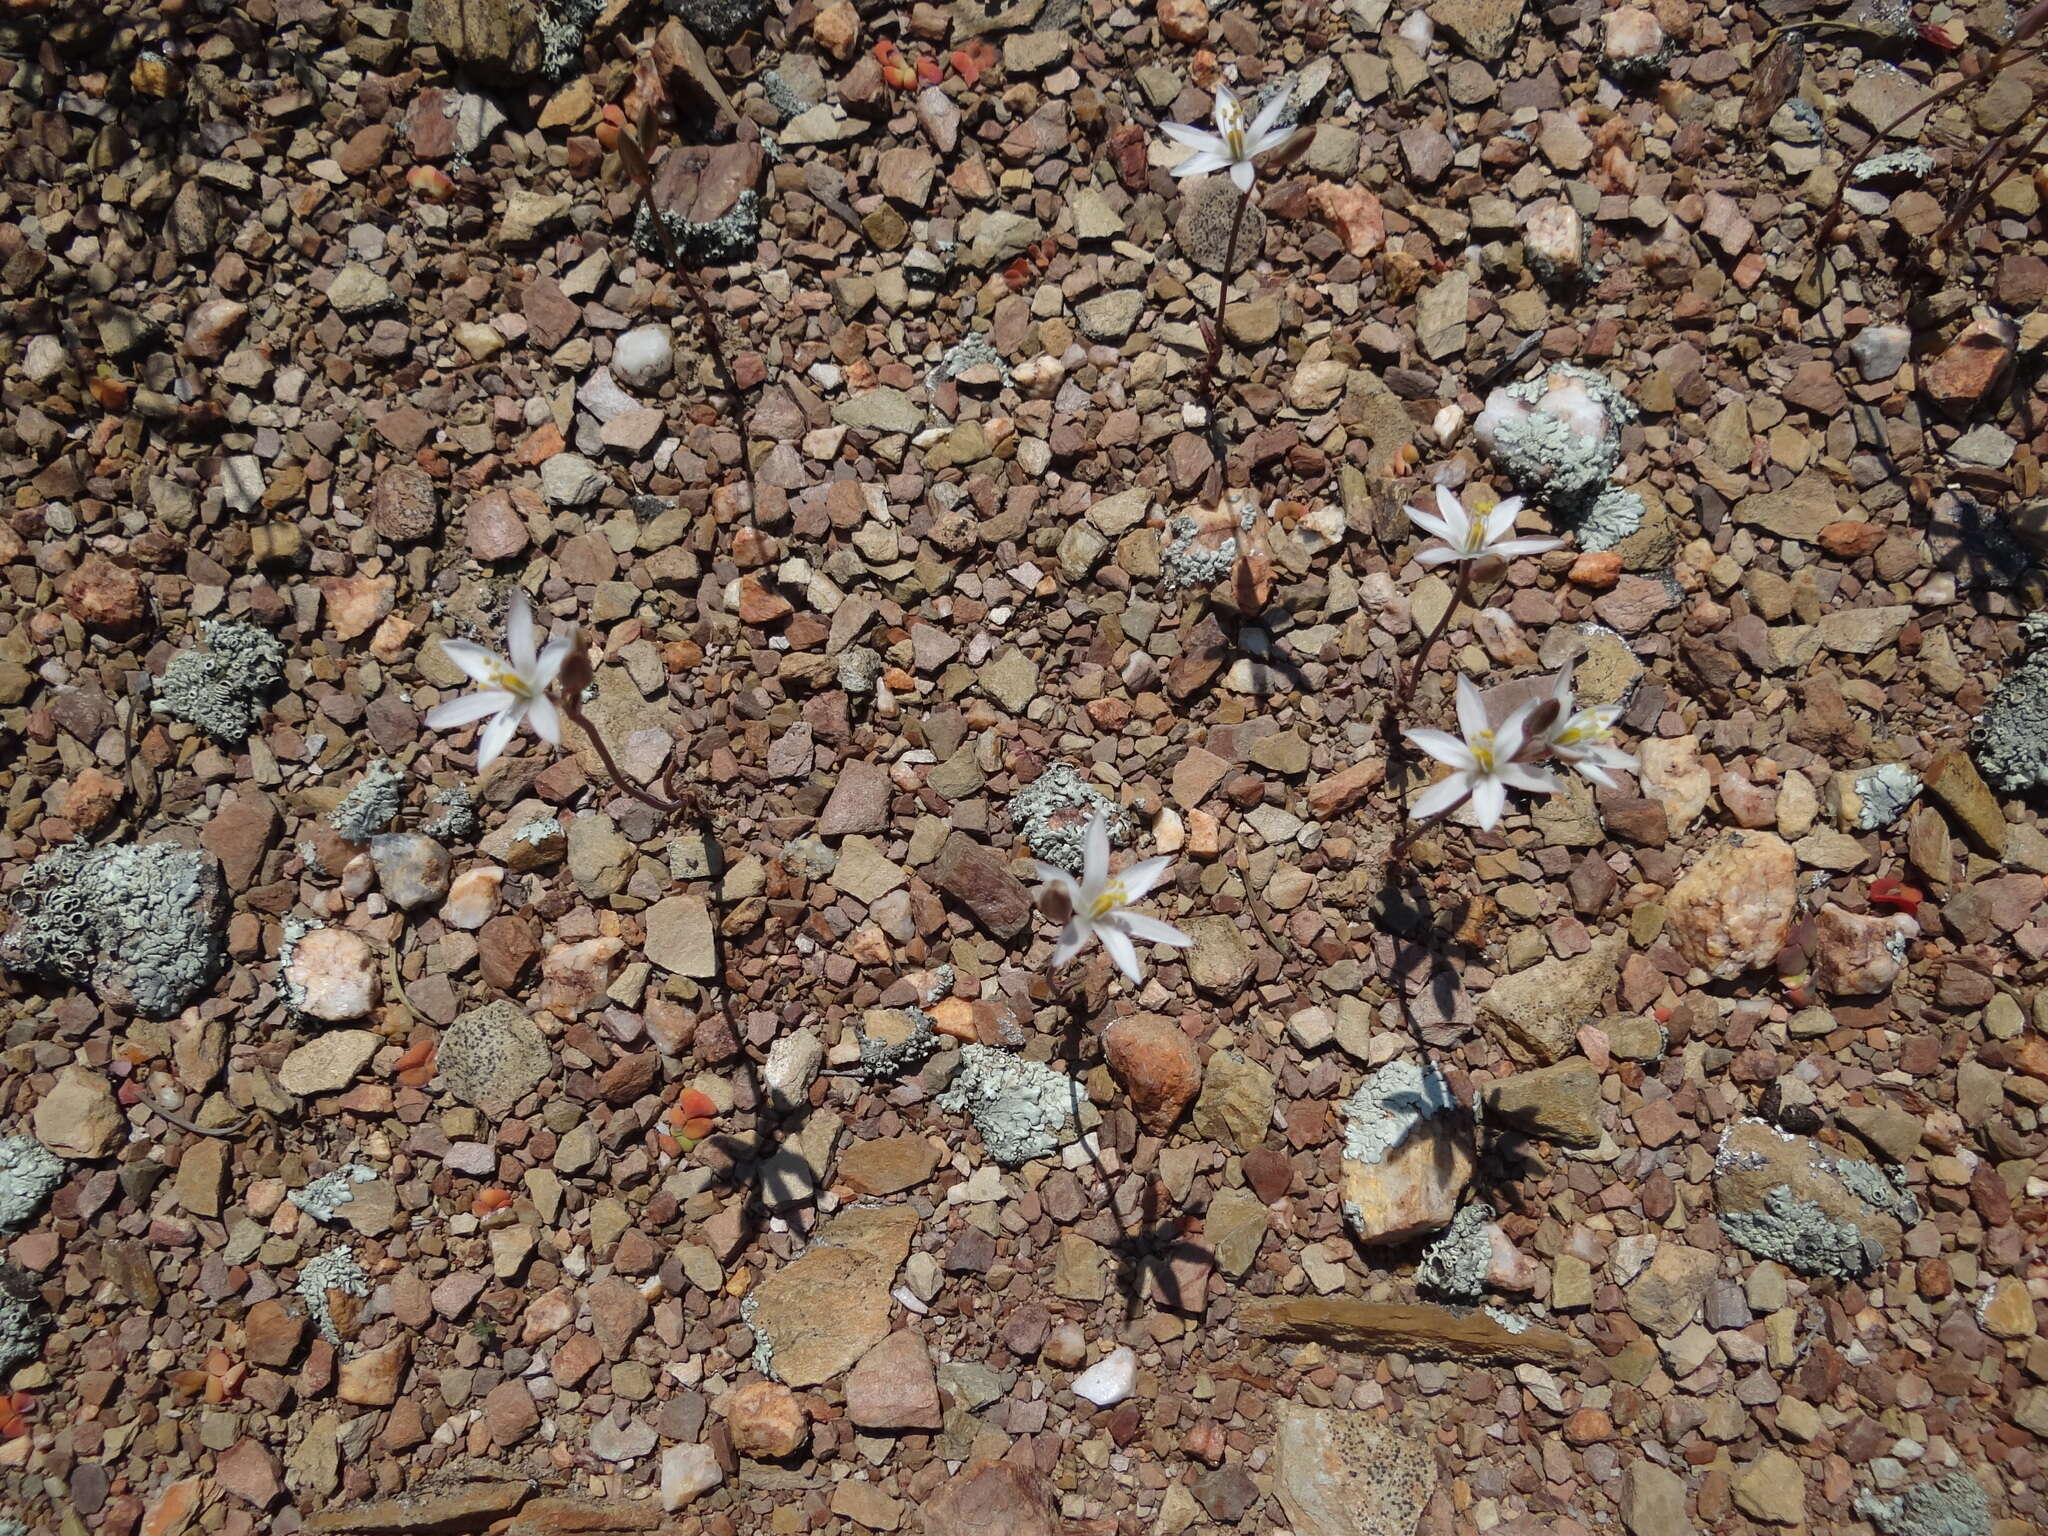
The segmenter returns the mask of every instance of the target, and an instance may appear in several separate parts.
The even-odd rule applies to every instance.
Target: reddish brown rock
[[[138,624],[148,612],[147,592],[139,576],[96,552],[87,555],[64,583],[64,602],[73,616],[88,627],[117,632],[128,630]]]
[[[1009,1461],[971,1463],[960,1472],[925,1506],[925,1536],[1053,1536],[1056,1529],[1050,1485],[1035,1472]]]
[[[949,837],[932,867],[932,882],[957,901],[988,931],[1000,939],[1015,939],[1031,925],[1033,909],[1030,893],[995,852],[957,829]]]
[[[743,1384],[726,1399],[725,1410],[734,1452],[755,1460],[779,1460],[791,1455],[807,1443],[809,1436],[808,1419],[800,1399],[788,1387],[773,1381],[759,1380]]]
[[[943,1424],[943,1413],[931,1359],[921,1336],[906,1330],[894,1333],[868,1351],[846,1377],[847,1416],[855,1426],[871,1430],[937,1429]]]
[[[380,535],[395,542],[414,542],[431,537],[438,530],[440,515],[438,492],[431,477],[414,463],[392,465],[379,474],[372,490],[369,515],[371,524]]]
[[[1149,1134],[1164,1135],[1170,1131],[1201,1091],[1202,1073],[1197,1051],[1184,1030],[1173,1019],[1150,1013],[1131,1015],[1115,1020],[1103,1032],[1103,1046],[1110,1069],[1129,1096],[1140,1124]]]
[[[291,1364],[304,1337],[306,1320],[280,1298],[270,1298],[252,1305],[245,1319],[244,1356],[253,1364],[284,1369]]]
[[[527,549],[530,539],[524,508],[519,505],[520,491],[493,490],[473,500],[464,512],[465,533],[470,554],[480,561],[493,561],[513,558]]]
[[[2018,343],[2018,330],[2008,318],[1985,310],[1971,320],[1954,342],[1921,369],[1922,388],[1934,403],[1953,418],[1967,417],[1975,407],[1995,392],[2012,359]]]
[[[1826,995],[1844,997],[1870,997],[1888,992],[1901,968],[1906,940],[1919,932],[1915,921],[1901,913],[1887,917],[1851,913],[1831,901],[1816,915],[1811,960],[1813,981]]]
[[[486,1395],[483,1402],[483,1422],[493,1443],[501,1449],[516,1444],[528,1436],[538,1427],[540,1415],[526,1383],[518,1378],[502,1382]]]

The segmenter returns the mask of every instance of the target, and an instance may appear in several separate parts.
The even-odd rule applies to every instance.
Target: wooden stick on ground
[[[1584,1353],[1584,1345],[1558,1329],[1536,1324],[1516,1333],[1482,1310],[1461,1311],[1429,1304],[1374,1303],[1344,1298],[1262,1298],[1243,1305],[1236,1315],[1249,1331],[1265,1337],[1317,1343],[1344,1351],[1542,1362],[1570,1362]]]

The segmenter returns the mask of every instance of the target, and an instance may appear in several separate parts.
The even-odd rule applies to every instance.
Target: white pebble
[[[670,376],[674,364],[672,339],[667,327],[659,325],[645,325],[623,333],[615,342],[610,369],[612,378],[625,387],[637,390],[646,390],[656,387]]]
[[[1130,1396],[1135,1387],[1137,1371],[1137,1356],[1129,1346],[1121,1346],[1077,1377],[1070,1388],[1076,1395],[1099,1407],[1113,1406]]]

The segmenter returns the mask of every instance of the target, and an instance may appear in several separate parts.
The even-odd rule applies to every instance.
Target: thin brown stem
[[[556,702],[562,714],[587,736],[614,783],[623,793],[667,815],[688,809],[682,800],[665,800],[637,786],[622,772],[602,735],[577,702],[567,698],[558,698]]]
[[[1396,692],[1396,707],[1405,706],[1411,699],[1429,652],[1448,630],[1458,608],[1468,597],[1471,584],[1471,561],[1459,561],[1457,582],[1448,605],[1438,623],[1422,643]]]
[[[707,348],[736,407],[742,406],[744,396],[724,348],[721,328],[693,269],[686,262],[679,243],[656,202],[652,169],[647,148],[630,130],[621,130],[618,140],[622,161],[640,193],[641,202],[672,271],[687,290],[696,309]]]
[[[1390,862],[1402,856],[1412,845],[1424,830],[1449,818],[1470,801],[1471,793],[1469,788],[1459,799],[1440,811],[1418,820],[1411,821],[1390,847],[1387,857]]]
[[[1237,247],[1243,222],[1251,200],[1252,192],[1246,191],[1240,197],[1230,226],[1216,304],[1211,320],[1208,351],[1201,386],[1201,393],[1210,406],[1213,418],[1213,388],[1223,349],[1223,321],[1235,265]]]

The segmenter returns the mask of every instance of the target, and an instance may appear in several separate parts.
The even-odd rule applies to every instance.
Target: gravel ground
[[[2031,59],[1894,124],[2011,33],[2006,6],[1856,6],[1788,34],[1796,8],[1438,0],[1433,32],[1384,0],[1207,10],[1202,0],[855,5],[417,0],[411,12],[314,0],[7,1],[0,12],[1,845],[0,1533],[1009,1532],[1025,1535],[1796,1532],[2020,1536],[2048,1517],[2042,1106],[2048,1105],[2048,625],[2038,622],[2045,260],[2035,174],[2004,180],[1945,245],[1934,238],[1986,133],[2035,131]],[[1497,717],[1568,671],[1581,703],[1613,704],[1637,769],[1394,844],[1427,771],[1399,730],[1452,724],[1452,678],[1480,682]],[[479,733],[423,721],[469,684],[447,642],[502,648],[514,591],[593,664],[583,706],[639,800],[573,724],[559,751],[526,733],[479,774]],[[1128,854],[1176,859],[1142,908],[1187,932],[1128,982],[1098,946],[1057,972],[1028,859],[1072,866],[1098,807]],[[1302,126],[1261,172],[1235,255],[1213,388],[1204,361],[1236,200],[1225,177],[1181,178],[1162,122],[1206,124],[1220,82]],[[1442,484],[1571,542],[1483,573],[1463,604],[1399,509]],[[657,124],[651,197],[703,289],[672,272],[616,144],[643,116]]]

